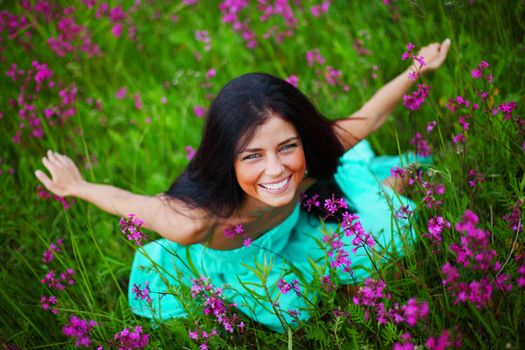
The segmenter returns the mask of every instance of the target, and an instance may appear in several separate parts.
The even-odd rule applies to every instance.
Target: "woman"
[[[155,196],[138,195],[110,186],[86,182],[68,157],[49,151],[42,161],[51,174],[51,178],[38,169],[35,174],[48,190],[60,196],[74,196],[90,202],[110,213],[123,216],[133,213],[144,221],[143,226],[160,234],[164,239],[149,243],[137,251],[131,273],[129,288],[129,302],[134,312],[145,317],[161,319],[186,316],[189,311],[184,300],[178,297],[183,289],[191,285],[193,277],[207,276],[212,285],[223,288],[224,296],[250,317],[274,330],[282,331],[295,319],[308,319],[307,306],[318,295],[305,295],[299,285],[314,283],[327,267],[316,268],[315,263],[322,264],[327,253],[318,245],[323,239],[318,213],[312,215],[300,210],[299,198],[302,193],[313,195],[323,191],[343,195],[357,214],[365,231],[371,234],[376,244],[392,251],[408,238],[391,221],[393,208],[414,204],[407,199],[394,193],[390,187],[400,190],[401,180],[386,177],[391,167],[399,164],[398,157],[377,159],[364,139],[381,125],[412,84],[406,71],[383,87],[358,111],[348,118],[329,123],[301,92],[285,81],[266,74],[251,73],[232,80],[219,93],[209,110],[201,146],[183,173],[166,192]],[[368,250],[358,249],[351,253],[345,253],[346,266],[336,274],[341,284],[350,284],[363,279],[373,271]],[[448,39],[441,44],[433,43],[421,49],[418,55],[423,56],[426,63],[421,69],[422,73],[438,68],[445,59],[451,43]],[[137,297],[133,292],[146,287],[150,290],[151,303]],[[292,285],[296,293],[278,293],[280,289],[296,280]],[[265,273],[261,275],[252,269],[264,264]],[[346,237],[344,243],[351,247],[350,238]]]

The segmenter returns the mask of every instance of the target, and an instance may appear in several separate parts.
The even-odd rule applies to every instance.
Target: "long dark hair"
[[[241,208],[245,198],[245,193],[238,184],[234,169],[234,161],[239,151],[253,136],[258,126],[262,125],[270,115],[278,115],[295,126],[302,141],[309,175],[322,183],[334,185],[333,178],[340,156],[344,153],[344,148],[333,131],[331,122],[321,114],[303,93],[286,81],[265,73],[250,73],[234,79],[224,86],[212,103],[207,115],[201,145],[187,167],[164,194],[169,198],[178,199],[190,207],[203,209],[214,216],[228,217]],[[336,184],[335,191],[341,193]]]

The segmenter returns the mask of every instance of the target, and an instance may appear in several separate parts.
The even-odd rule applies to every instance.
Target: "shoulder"
[[[353,147],[357,143],[365,138],[370,127],[370,122],[369,120],[358,115],[354,114],[348,118],[336,120],[332,125],[333,131],[343,146],[344,150],[346,151]]]
[[[212,215],[203,209],[197,208],[192,208],[182,201],[170,198],[162,193],[152,197],[152,210],[150,215],[154,216],[151,221],[153,224],[151,229],[157,232],[162,236],[179,244],[188,245],[198,243],[204,241],[212,230],[214,221]]]

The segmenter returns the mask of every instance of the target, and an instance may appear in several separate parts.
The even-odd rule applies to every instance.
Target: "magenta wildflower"
[[[364,230],[357,214],[352,214],[345,212],[341,223],[341,227],[343,228],[345,236],[349,237],[353,237],[352,242],[354,246],[352,250],[354,253],[361,247],[375,248],[375,242],[372,236]]]
[[[248,237],[249,238],[245,238],[243,242],[243,246],[246,247],[252,246],[250,245],[253,243],[252,239]]]
[[[455,262],[457,266],[474,271],[479,271],[486,277],[466,283],[461,281],[461,276],[457,267],[448,262],[442,267],[442,272],[444,276],[443,283],[455,299],[454,304],[469,302],[473,304],[478,308],[484,307],[490,300],[494,289],[496,288],[502,291],[509,291],[511,288],[508,275],[503,274],[493,280],[487,275],[498,273],[502,265],[496,260],[497,254],[495,250],[490,248],[489,231],[485,231],[476,227],[478,223],[478,217],[472,212],[468,210],[464,214],[462,220],[456,224],[456,230],[462,233],[459,243],[454,243],[449,246],[449,249],[456,254]]]
[[[362,40],[358,39],[357,39],[355,40],[354,41],[352,47],[355,51],[356,50],[358,56],[367,56],[371,55],[371,54],[370,50],[366,49]],[[372,70],[377,70],[377,66],[374,67],[376,68]]]
[[[291,84],[295,87],[297,88],[298,86],[298,77],[296,75],[292,75],[285,79],[285,80]]]
[[[115,94],[115,97],[120,100],[122,100],[126,98],[128,91],[126,87],[120,87]]]
[[[523,228],[522,213],[522,209],[525,203],[525,199],[519,199],[515,204],[510,207],[511,211],[507,214],[503,216],[503,220],[507,222],[509,228],[511,228],[514,232],[518,233]]]
[[[205,51],[209,51],[211,48],[211,39],[209,38],[208,31],[196,31],[195,33],[195,37],[197,41],[205,43]]]
[[[422,84],[418,84],[418,90],[412,93],[412,95],[403,95],[403,105],[412,111],[419,110],[426,99],[429,95],[430,86]]]
[[[118,38],[121,36],[123,29],[123,24],[121,23],[115,23],[112,27],[111,32],[114,37]]]
[[[62,333],[66,336],[74,338],[76,339],[75,346],[78,347],[90,347],[92,341],[90,338],[90,332],[93,327],[97,326],[97,323],[93,320],[85,320],[81,319],[76,316],[71,316],[68,324],[64,325],[62,329]]]
[[[525,287],[525,253],[521,253],[521,254],[515,257],[515,261],[518,263],[522,262],[520,263],[522,264],[518,266],[517,271],[517,279],[516,281],[519,288],[521,288]]]
[[[348,206],[344,199],[345,198],[335,198],[335,194],[332,194],[331,198],[326,199],[324,202],[324,207],[328,212],[329,213],[333,215],[334,214],[340,209],[348,209]]]
[[[428,224],[428,233],[424,233],[423,236],[431,239],[433,244],[436,245],[443,240],[441,234],[444,228],[450,229],[451,227],[450,222],[446,221],[442,216],[436,216],[429,219]]]
[[[429,337],[425,344],[428,349],[431,350],[444,350],[452,346],[457,347],[461,347],[461,343],[459,340],[453,341],[451,335],[450,337],[449,332],[448,330],[444,330],[440,336],[433,337]]]
[[[513,101],[506,103],[499,104],[497,108],[497,112],[503,113],[504,119],[509,120],[511,120],[513,111],[517,108],[517,103]]]
[[[471,188],[473,188],[479,183],[483,183],[485,182],[485,178],[483,174],[480,172],[475,171],[477,170],[471,169],[470,168],[468,175],[468,183]]]
[[[127,218],[121,217],[120,221],[121,231],[129,240],[134,242],[137,246],[141,246],[143,240],[147,239],[146,235],[140,231],[141,226],[144,224],[143,220],[139,218],[134,214],[129,214]]]
[[[115,334],[114,337],[115,342],[119,349],[124,349],[128,350],[137,349],[143,349],[148,345],[149,341],[149,334],[143,333],[142,326],[135,326],[132,332],[127,328]]]
[[[407,304],[402,306],[401,308],[404,313],[404,321],[410,326],[415,326],[418,320],[426,318],[429,312],[429,307],[427,302],[418,303],[415,298],[410,298]]]
[[[313,67],[315,63],[322,65],[326,62],[324,58],[320,53],[319,49],[317,48],[316,48],[312,50],[308,50],[306,56],[308,63],[308,67]]]
[[[56,305],[58,300],[56,296],[52,295],[48,297],[45,295],[44,294],[41,298],[40,302],[42,309],[47,310],[45,311],[49,310],[52,305]],[[56,315],[57,313],[58,315],[58,309],[54,307],[51,310],[52,313]]]
[[[319,194],[315,194],[308,198],[307,194],[301,193],[300,200],[301,203],[304,208],[309,212],[311,211],[312,207],[320,207]]]
[[[477,79],[481,79],[484,78],[484,70],[489,67],[489,65],[486,61],[482,60],[476,67],[476,68],[472,70],[471,74],[473,78]]]
[[[291,284],[286,282],[286,281],[282,278],[278,280],[278,287],[281,292],[281,293],[286,294],[290,292],[293,289],[296,294],[300,296],[300,290],[299,281],[296,279],[293,280]]]
[[[401,59],[404,60],[411,59],[414,64],[414,66],[417,61],[419,63],[419,67],[416,69],[420,69],[425,65],[425,61],[423,56],[419,56],[415,55],[414,54],[415,45],[411,43],[408,43],[406,47],[407,47],[407,51],[404,52]]]
[[[193,109],[193,111],[196,117],[200,118],[204,117],[206,111],[204,107],[200,106],[195,106]]]
[[[422,157],[426,157],[430,155],[430,151],[427,140],[425,140],[420,132],[416,132],[416,135],[411,139],[410,143],[416,146],[416,151],[418,155]]]
[[[238,315],[232,311],[236,308],[236,304],[227,304],[223,299],[221,288],[216,288],[211,285],[206,277],[202,277],[199,279],[192,279],[191,294],[193,298],[198,298],[202,301],[202,305],[204,308],[204,314],[214,316],[215,320],[229,333],[234,333],[234,328],[238,322]]]
[[[141,290],[140,285],[134,284],[133,287],[132,292],[135,296],[135,300],[139,300],[138,299],[146,301],[147,303],[151,303],[152,301],[150,294],[149,282],[147,280],[145,283],[145,287]]]
[[[185,147],[186,157],[187,160],[190,160],[195,156],[196,152],[196,150],[191,146],[189,145]]]
[[[433,121],[432,121],[428,123],[427,124],[426,128],[427,134],[430,134],[432,130],[436,127],[437,123],[435,120]]]
[[[59,274],[56,274],[54,270],[49,271],[41,280],[41,283],[45,284],[49,288],[54,288],[59,291],[65,290],[66,286],[66,282],[68,285],[72,285],[76,282],[72,276],[76,273],[74,273],[73,269],[69,268],[66,271]]]
[[[336,287],[332,281],[330,275],[325,275],[321,277],[321,284],[324,289],[328,292],[335,290],[336,290]]]
[[[437,208],[443,204],[443,200],[437,198],[445,193],[445,186],[442,184],[437,184],[431,183],[427,181],[423,181],[421,185],[424,190],[424,196],[422,200],[426,204],[427,208]]]
[[[318,5],[315,5],[310,8],[310,10],[311,14],[315,17],[319,17],[328,12],[329,9],[331,4],[331,0],[325,0],[324,2]]]
[[[404,206],[402,205],[397,209],[395,213],[395,217],[401,219],[409,219],[413,212],[410,208],[409,204],[408,204]]]
[[[143,105],[140,93],[137,92],[134,96],[133,99],[134,99],[134,103],[135,107],[137,110],[141,110],[143,107]]]
[[[208,70],[206,74],[206,79],[209,80],[215,77],[216,75],[216,70],[213,68],[212,68]]]
[[[61,238],[59,239],[58,239],[56,243],[51,243],[49,247],[43,254],[43,256],[42,261],[47,264],[48,263],[53,260],[54,256],[54,253],[56,253],[60,252],[60,247],[63,243],[63,239]]]
[[[394,166],[390,171],[391,176],[396,177],[401,177],[401,178],[405,176],[406,170],[402,168],[397,167],[399,166]]]

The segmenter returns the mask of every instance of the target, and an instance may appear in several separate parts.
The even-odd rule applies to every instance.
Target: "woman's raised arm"
[[[349,117],[344,119],[338,120],[334,123],[334,130],[339,137],[346,149],[348,149],[358,142],[364,139],[370,134],[381,126],[392,111],[397,106],[414,82],[409,79],[409,73],[414,71],[415,67],[411,66],[410,68],[385,85],[373,95],[371,99],[360,109]],[[446,58],[450,45],[450,40],[446,39],[443,43],[433,43],[424,47],[419,51],[418,56],[423,56],[426,64],[419,70],[422,74],[439,68]]]
[[[180,244],[186,245],[200,242],[205,239],[209,228],[204,219],[203,214],[185,207],[182,203],[178,206],[176,202],[168,203],[161,195],[153,196],[138,195],[109,185],[98,184],[85,181],[76,166],[70,158],[52,151],[48,151],[47,156],[41,160],[51,175],[51,179],[41,170],[36,170],[35,175],[49,191],[60,196],[73,196],[89,202],[111,214],[123,216],[133,213],[144,221],[143,226],[158,233],[164,237]]]

